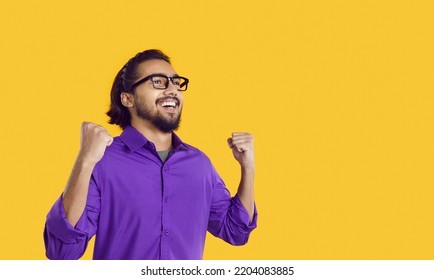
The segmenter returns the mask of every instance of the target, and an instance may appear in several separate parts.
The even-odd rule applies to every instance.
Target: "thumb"
[[[232,139],[233,138],[228,138],[227,141],[229,148],[233,149],[231,148],[233,148]]]
[[[109,136],[109,138],[107,142],[107,146],[110,146],[113,142],[113,137]]]

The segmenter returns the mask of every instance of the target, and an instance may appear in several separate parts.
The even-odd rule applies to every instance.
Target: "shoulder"
[[[104,155],[98,164],[103,166],[107,164],[112,164],[113,162],[117,162],[127,156],[129,151],[128,147],[120,140],[119,136],[113,137],[113,141],[110,146],[107,146]]]
[[[202,151],[198,148],[189,144],[188,144],[184,142],[182,145],[181,150],[184,150],[191,155],[193,155],[197,156],[201,158],[205,161],[211,163],[211,162],[208,156]]]
[[[212,174],[216,173],[215,167],[214,166],[210,158],[203,151],[196,147],[191,145],[184,142],[182,147],[176,152],[178,152],[184,156],[180,156],[186,159],[185,163],[188,163],[187,162],[192,166],[194,166],[196,171],[202,170],[204,172],[208,174]]]
[[[126,148],[127,148],[125,144],[120,140],[122,139],[118,136],[117,136],[113,138],[113,141],[111,145],[106,148],[106,152],[105,155],[108,155],[112,153],[116,153],[120,151],[124,151],[125,153]]]

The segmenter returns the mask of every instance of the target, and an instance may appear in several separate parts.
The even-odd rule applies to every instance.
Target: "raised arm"
[[[105,151],[106,147],[112,143],[112,137],[100,126],[90,123],[83,123],[81,127],[81,147],[69,179],[65,190],[62,195],[54,204],[47,215],[44,232],[44,241],[46,252],[46,256],[50,259],[78,259],[83,255],[87,247],[89,241],[96,232],[100,206],[99,203],[99,194],[96,170],[94,170],[95,165],[102,157]]]
[[[246,209],[248,213],[250,218],[250,222],[252,221],[254,214],[254,175],[255,171],[254,154],[254,145],[253,147],[254,137],[250,133],[236,132],[232,133],[232,137],[228,139],[228,144],[232,151],[234,157],[239,163],[241,167],[241,178],[237,193],[240,200],[243,205]]]
[[[104,154],[106,147],[110,145],[113,141],[113,139],[103,127],[92,123],[84,122],[81,127],[81,147],[63,194],[63,203],[67,220],[73,226],[75,226],[83,213],[85,207],[88,193],[89,183],[93,170],[97,162],[100,161]]]

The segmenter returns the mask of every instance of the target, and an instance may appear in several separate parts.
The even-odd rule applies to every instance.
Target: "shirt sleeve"
[[[251,223],[249,214],[237,196],[231,197],[229,192],[220,176],[217,173],[213,166],[212,168],[214,180],[210,214],[208,226],[208,231],[215,236],[220,238],[233,245],[243,245],[247,243],[250,234],[257,226],[257,213],[256,204],[254,207],[254,215]]]
[[[89,241],[96,232],[100,210],[100,197],[95,178],[95,174],[92,174],[90,182],[86,207],[75,227],[72,226],[66,218],[66,214],[63,205],[62,196],[59,197],[47,215],[44,232],[44,240],[47,259],[66,260],[78,259],[83,256]]]

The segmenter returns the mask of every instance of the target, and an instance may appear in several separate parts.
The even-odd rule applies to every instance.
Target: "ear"
[[[134,107],[134,99],[131,93],[122,92],[121,95],[121,101],[124,106],[128,108]]]

